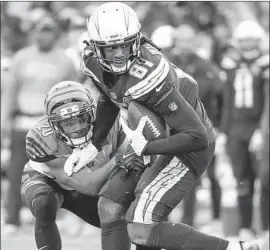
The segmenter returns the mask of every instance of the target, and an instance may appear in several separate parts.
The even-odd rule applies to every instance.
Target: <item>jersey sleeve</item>
[[[57,145],[55,141],[55,137],[52,130],[47,122],[39,122],[35,127],[30,130],[26,136],[26,152],[29,159],[36,162],[46,162],[57,158],[55,153],[57,148]]]
[[[96,114],[96,119],[94,128],[93,133],[93,137],[92,142],[95,147],[100,151],[102,147],[102,145],[108,135],[108,134],[112,127],[115,122],[119,112],[119,108],[111,101],[109,97],[102,93],[100,93],[100,94],[97,105]]]

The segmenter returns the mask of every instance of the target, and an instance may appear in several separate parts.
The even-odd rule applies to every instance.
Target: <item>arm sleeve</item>
[[[119,112],[119,109],[105,94],[101,93],[100,94],[97,105],[96,115],[96,119],[94,128],[93,133],[93,137],[92,142],[95,147],[100,151],[102,147],[102,144],[105,140],[114,123],[115,122]]]
[[[193,108],[188,104],[180,93],[174,88],[171,93],[162,101],[158,105],[154,107],[154,111],[160,114],[165,120],[171,129],[171,135],[167,138],[151,141],[148,143],[144,152],[145,155],[152,155],[156,154],[167,155],[177,155],[190,152],[198,151],[207,147],[208,145],[207,133],[205,127],[197,114]]]

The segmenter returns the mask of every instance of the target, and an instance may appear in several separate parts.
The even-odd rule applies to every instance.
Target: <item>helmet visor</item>
[[[92,122],[91,121],[91,116],[89,113],[85,112],[80,114],[75,117],[72,117],[58,122],[58,126],[60,131],[71,139],[77,139],[81,138],[86,137],[89,132],[90,131]]]

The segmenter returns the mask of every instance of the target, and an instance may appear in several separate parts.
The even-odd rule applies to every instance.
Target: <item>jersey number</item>
[[[53,131],[50,126],[48,122],[43,125],[38,127],[37,129],[41,134],[41,135],[45,137],[50,135],[53,134]]]
[[[252,108],[254,104],[253,87],[253,78],[251,74],[247,68],[244,68],[237,70],[234,83],[235,94],[234,103],[236,108]]]

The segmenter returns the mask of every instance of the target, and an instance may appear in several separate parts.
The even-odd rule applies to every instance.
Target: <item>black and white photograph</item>
[[[269,2],[265,1],[91,1],[1,1],[1,250],[269,250],[269,17]]]

